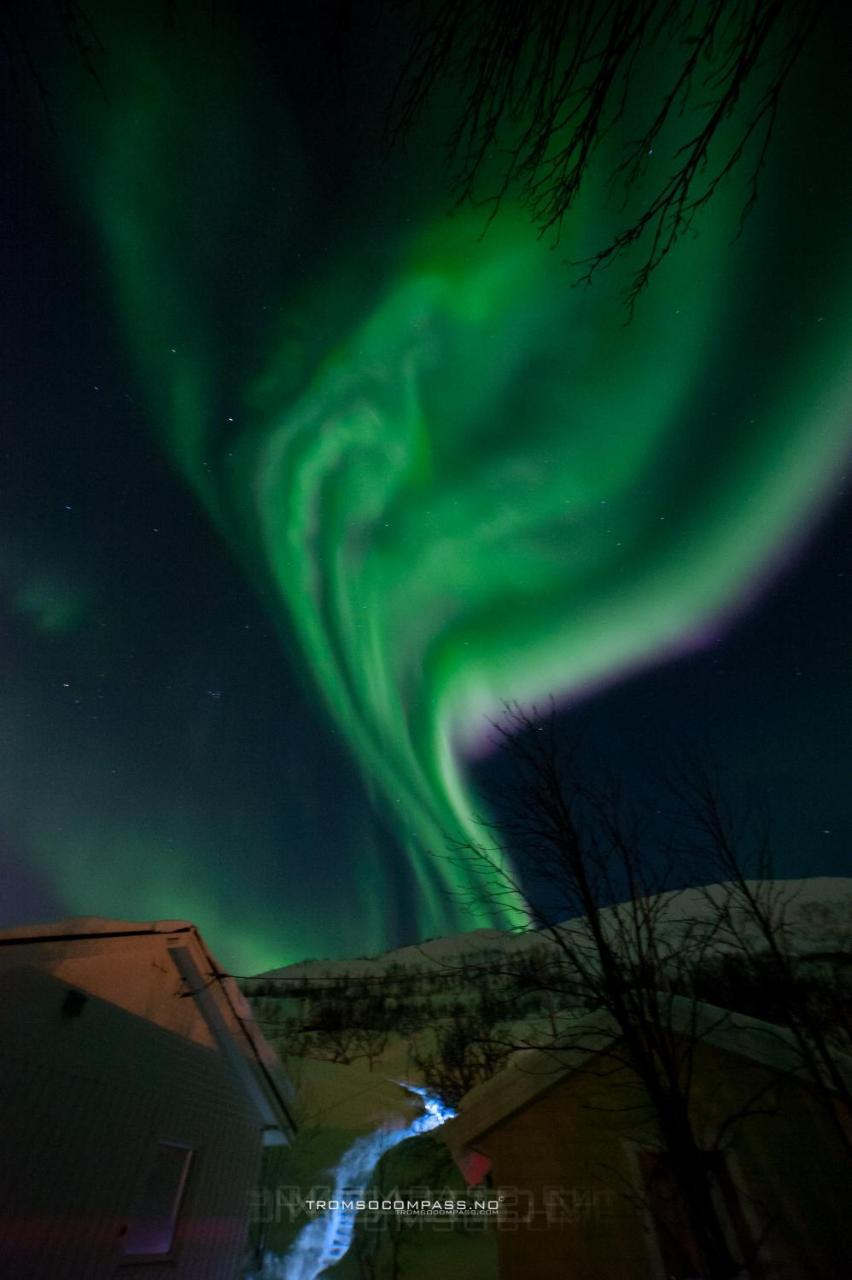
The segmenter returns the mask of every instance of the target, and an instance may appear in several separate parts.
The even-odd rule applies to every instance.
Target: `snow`
[[[291,980],[341,976],[382,977],[389,969],[397,967],[439,972],[442,967],[450,969],[459,964],[548,945],[548,936],[533,930],[519,932],[479,929],[470,932],[427,940],[373,956],[348,959],[303,961],[259,974],[258,978]],[[814,877],[766,882],[785,904],[791,930],[790,942],[797,949],[849,948],[852,943],[852,877]],[[682,930],[684,920],[712,919],[712,901],[719,899],[721,887],[712,885],[670,892],[662,896],[661,925],[675,937]],[[610,907],[601,912],[604,918],[612,920],[619,907]],[[579,922],[566,921],[560,927],[570,931]]]

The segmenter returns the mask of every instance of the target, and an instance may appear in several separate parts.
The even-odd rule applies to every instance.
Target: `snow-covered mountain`
[[[257,974],[258,979],[293,981],[341,977],[381,978],[390,971],[412,969],[427,974],[488,963],[508,954],[553,945],[547,934],[531,930],[522,933],[482,929],[429,940],[395,949],[373,956],[331,960],[307,960]],[[852,951],[852,877],[815,877],[765,882],[760,886],[764,894],[769,890],[780,918],[784,919],[786,944],[798,951]],[[669,892],[659,899],[659,932],[674,948],[685,930],[717,920],[719,903],[725,898],[725,886],[712,885]],[[716,942],[720,950],[733,946],[729,929],[720,933]],[[583,929],[583,921],[566,922],[559,927],[569,932]],[[601,913],[612,923],[622,907],[615,906]],[[731,926],[748,929],[747,921],[734,919]]]

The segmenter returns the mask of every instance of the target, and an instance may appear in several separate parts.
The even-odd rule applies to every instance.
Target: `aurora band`
[[[499,900],[487,870],[443,856],[448,839],[479,839],[465,765],[505,700],[572,702],[607,683],[699,644],[744,607],[809,529],[835,491],[850,442],[851,251],[833,197],[833,148],[807,149],[816,126],[803,108],[817,72],[800,74],[781,120],[756,209],[736,239],[742,187],[723,185],[696,228],[657,271],[630,324],[622,302],[630,260],[575,289],[567,260],[604,241],[625,216],[609,201],[605,178],[622,136],[614,129],[555,252],[510,200],[485,231],[482,210],[447,212],[440,115],[425,120],[406,153],[379,154],[347,136],[318,156],[304,114],[226,20],[177,39],[107,13],[105,43],[111,58],[108,104],[88,100],[73,116],[71,171],[106,257],[119,314],[164,448],[254,581],[280,626],[288,661],[302,665],[352,749],[414,872],[420,934],[524,922],[521,896]],[[348,902],[368,896],[353,849],[334,872],[349,879]]]

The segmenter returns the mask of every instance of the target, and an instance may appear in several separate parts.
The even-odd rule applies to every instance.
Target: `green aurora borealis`
[[[469,825],[478,807],[464,768],[504,700],[575,702],[635,671],[690,649],[747,604],[832,497],[850,441],[852,252],[832,196],[833,148],[805,107],[816,80],[812,64],[794,81],[756,210],[735,240],[742,190],[731,181],[656,276],[628,325],[622,300],[628,262],[575,289],[565,262],[605,239],[621,215],[607,195],[603,155],[557,251],[536,238],[524,211],[507,205],[484,234],[481,209],[447,215],[438,108],[404,152],[380,158],[363,143],[341,142],[340,210],[323,208],[338,179],[316,171],[336,162],[316,145],[317,134],[259,56],[227,29],[173,38],[107,17],[103,39],[111,61],[107,104],[76,87],[61,162],[105,258],[114,305],[162,446],[280,625],[283,659],[305,673],[357,761],[374,801],[389,817],[417,883],[416,935],[520,921],[520,910],[454,906],[445,894],[481,891],[474,874],[429,854]],[[329,875],[345,884],[346,910],[361,915],[366,944],[383,944],[382,852],[371,851],[366,871],[357,847],[340,851]],[[304,932],[318,950],[334,935],[333,910],[323,910]],[[211,906],[224,954],[240,954],[239,930]],[[251,954],[281,961],[287,949],[267,933]],[[166,915],[190,914],[179,901]]]

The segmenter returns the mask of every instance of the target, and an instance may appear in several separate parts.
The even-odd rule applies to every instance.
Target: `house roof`
[[[605,1052],[622,1038],[611,1015],[598,1012],[579,1014],[566,1032],[561,1049],[525,1048],[515,1052],[504,1069],[470,1091],[461,1099],[457,1116],[440,1129],[439,1137],[457,1153],[562,1081],[581,1070],[595,1055]],[[795,1040],[786,1028],[680,996],[671,996],[669,1005],[672,1028],[684,1035],[694,1035],[702,1043],[749,1060],[787,1075],[807,1078]],[[848,1084],[852,1089],[852,1060],[842,1053],[833,1055]]]
[[[69,918],[56,922],[29,924],[0,930],[0,946],[29,945],[40,941],[53,942],[101,937],[106,938],[124,936],[145,936],[157,933],[167,934],[197,930],[191,922],[183,920],[166,920],[146,922],[136,922],[98,917],[84,916]]]

